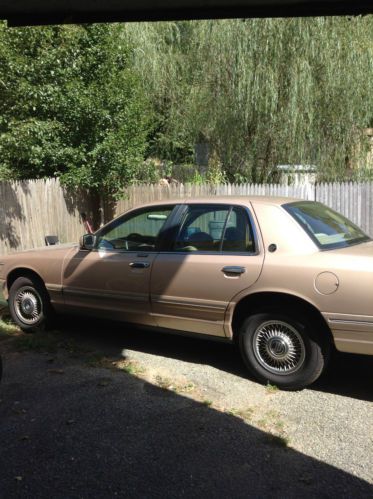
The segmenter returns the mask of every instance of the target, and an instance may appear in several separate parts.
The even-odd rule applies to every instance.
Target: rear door
[[[263,263],[263,255],[254,225],[251,213],[247,207],[224,204],[205,204],[191,203],[180,208],[180,217],[177,229],[167,251],[160,252],[155,258],[151,278],[151,290],[152,310],[158,325],[167,328],[218,336],[224,336],[224,315],[230,301],[238,293],[254,284],[260,274]]]

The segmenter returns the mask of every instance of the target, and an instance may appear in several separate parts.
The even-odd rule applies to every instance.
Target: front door
[[[174,206],[161,206],[135,210],[113,221],[98,232],[95,249],[89,251],[78,249],[70,257],[64,265],[63,274],[63,292],[66,307],[76,312],[149,325],[155,325],[151,315],[150,304],[150,277],[154,260],[157,253],[161,232]]]
[[[178,233],[168,252],[159,253],[154,261],[151,279],[151,291],[152,309],[158,325],[167,328],[218,336],[224,336],[224,316],[229,303],[235,295],[254,284],[260,275],[263,263],[263,251],[260,251],[258,238],[256,237],[251,215],[248,208],[239,206],[204,204],[193,203],[184,207],[184,212],[181,218]]]

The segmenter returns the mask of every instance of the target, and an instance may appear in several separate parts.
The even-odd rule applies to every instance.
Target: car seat
[[[228,227],[225,232],[224,236],[223,247],[223,251],[242,252],[247,251],[246,244],[245,235],[240,230],[235,227]]]
[[[198,251],[210,251],[214,250],[213,241],[213,240],[212,236],[205,232],[195,232],[190,235],[187,242],[190,245],[196,247]]]

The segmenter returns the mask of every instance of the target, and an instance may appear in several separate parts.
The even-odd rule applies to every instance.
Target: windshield
[[[358,227],[342,215],[336,212],[324,205],[317,202],[301,201],[283,205],[283,207],[301,226],[321,249],[341,248],[370,240],[370,238]]]

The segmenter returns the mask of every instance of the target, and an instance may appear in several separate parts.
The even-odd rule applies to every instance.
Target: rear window
[[[370,240],[370,238],[358,227],[345,217],[326,206],[317,202],[301,201],[283,205],[283,207],[299,224],[308,234],[320,249],[329,249],[345,247]]]

